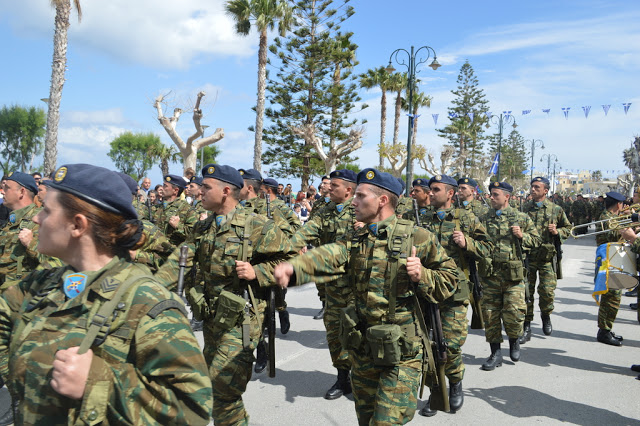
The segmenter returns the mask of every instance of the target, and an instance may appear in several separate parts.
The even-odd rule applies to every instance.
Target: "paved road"
[[[595,337],[597,330],[597,307],[591,296],[595,247],[594,238],[567,241],[564,251],[564,279],[560,281],[556,296],[556,309],[552,316],[554,331],[552,336],[543,336],[538,311],[533,324],[533,339],[522,348],[522,360],[515,364],[508,359],[508,342],[503,343],[504,365],[492,372],[481,371],[480,366],[490,353],[482,331],[471,330],[464,348],[464,358],[467,368],[464,383],[465,405],[457,414],[440,413],[431,420],[443,424],[547,424],[564,422],[585,425],[624,424],[640,424],[640,382],[629,368],[632,363],[640,363],[640,331],[635,313],[628,306],[634,299],[625,297],[614,327],[616,333],[625,337],[624,345],[618,348],[597,343]],[[321,306],[313,284],[290,289],[287,296],[292,325],[291,330],[286,336],[278,335],[277,358],[277,378],[269,379],[265,373],[253,376],[244,398],[253,425],[357,425],[352,399],[344,397],[334,401],[326,401],[322,397],[335,380],[335,372],[331,366],[322,322],[311,319]],[[414,425],[430,421],[416,414]],[[6,405],[6,395],[0,391],[0,405]]]

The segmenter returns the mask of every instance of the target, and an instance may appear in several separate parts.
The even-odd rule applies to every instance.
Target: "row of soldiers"
[[[162,205],[150,213],[148,206],[133,200],[143,221],[148,244],[129,255],[135,261],[146,264],[166,287],[177,291],[181,264],[191,277],[184,288],[195,318],[204,322],[205,354],[213,384],[215,422],[221,424],[245,424],[249,421],[242,400],[258,348],[258,357],[267,352],[264,342],[265,311],[275,282],[284,290],[290,284],[316,282],[323,305],[330,354],[338,377],[324,397],[331,400],[353,391],[359,423],[406,423],[414,416],[421,374],[433,393],[421,414],[429,416],[440,410],[458,411],[463,405],[462,379],[465,373],[461,350],[467,335],[467,309],[470,303],[479,308],[491,354],[481,368],[490,371],[502,364],[501,344],[503,324],[509,339],[511,360],[520,360],[520,345],[530,339],[536,276],[544,334],[552,334],[551,317],[561,241],[567,237],[571,226],[563,210],[548,200],[549,181],[540,177],[531,182],[532,201],[526,203],[523,214],[509,205],[513,188],[506,182],[492,183],[489,206],[476,200],[476,182],[470,178],[456,179],[443,175],[413,181],[411,194],[417,208],[403,195],[403,183],[386,173],[370,168],[359,173],[336,169],[327,180],[329,199],[319,199],[312,212],[313,216],[303,228],[289,207],[276,198],[278,182],[264,178],[256,171],[211,164],[203,168],[201,177],[194,177],[190,183],[201,189],[191,205],[179,197],[186,186],[181,176],[164,176]],[[35,194],[29,175],[14,173],[4,188],[17,191],[26,204],[14,204],[10,195],[6,198],[14,216],[3,230],[4,258],[11,258],[15,250],[38,257],[34,251],[37,229],[27,216]],[[41,258],[31,264],[7,261],[3,273],[7,286],[33,268],[46,267]],[[283,334],[290,328],[283,291],[274,291]],[[444,341],[432,348],[427,327],[440,328]],[[136,200],[137,184],[129,177],[122,174]],[[187,260],[181,263],[179,247],[188,246]],[[436,312],[429,326],[423,323],[429,312]],[[434,362],[439,357],[442,376],[437,374]],[[29,229],[31,238],[25,241],[23,229]],[[447,394],[444,374],[450,383]]]

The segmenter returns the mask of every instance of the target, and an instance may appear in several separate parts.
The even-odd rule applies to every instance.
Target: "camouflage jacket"
[[[308,244],[312,244],[316,246],[332,243],[347,234],[353,227],[356,222],[354,208],[352,204],[352,197],[338,207],[335,202],[331,202],[317,215],[298,230],[291,240],[293,249],[297,252]]]
[[[0,289],[4,289],[18,282],[25,276],[32,271],[36,269],[40,262],[41,255],[36,251],[37,241],[37,237],[39,226],[31,219],[41,210],[34,203],[20,209],[11,212],[8,220],[6,224],[0,231],[0,282],[1,284]],[[33,233],[33,239],[27,248],[19,241],[18,234],[23,229],[30,229]]]
[[[319,198],[312,203],[312,207],[311,211],[309,215],[309,220],[313,219],[316,215],[320,213],[325,207],[331,203],[330,197],[326,196],[328,197],[323,197]]]
[[[149,268],[152,273],[155,273],[158,269],[168,258],[175,249],[175,248],[160,230],[152,223],[146,220],[142,220],[143,226],[143,233],[146,239],[144,245],[136,251],[135,258],[131,261],[145,265]]]
[[[587,219],[591,217],[591,210],[589,205],[587,201],[581,201],[577,200],[573,202],[571,208],[571,212],[574,220]]]
[[[396,207],[396,214],[400,217],[401,217],[406,213],[413,210],[413,198],[404,196],[401,196],[398,201],[398,205]]]
[[[425,207],[419,207],[418,209],[419,213],[419,217],[421,226],[423,226],[424,222],[428,220],[428,218],[433,212],[433,207],[429,205]],[[416,222],[415,217],[415,212],[412,205],[411,210],[406,211],[400,216],[404,219],[410,220],[415,223]]]
[[[300,221],[296,216],[297,223],[297,227],[294,229],[284,215],[282,210],[278,207],[274,205],[272,200],[270,200],[270,211],[267,213],[267,204],[265,199],[258,197],[256,197],[244,202],[244,208],[248,211],[266,217],[270,215],[277,227],[281,230],[289,237],[293,236],[295,232],[300,226]]]
[[[434,234],[447,253],[455,262],[458,268],[458,288],[451,301],[462,302],[469,300],[470,283],[468,279],[469,273],[468,261],[478,261],[489,256],[493,247],[486,230],[478,218],[469,211],[461,209],[451,208],[440,211],[444,218],[440,219],[439,212],[434,211],[422,221],[422,226]],[[465,234],[466,248],[462,249],[458,244],[453,241],[453,233],[457,229]]]
[[[174,246],[179,246],[186,240],[192,226],[196,223],[198,219],[188,203],[184,200],[177,198],[176,200],[159,205],[154,215],[154,223],[163,233]],[[172,227],[169,223],[171,216],[178,216],[180,220],[176,228]]]
[[[198,222],[186,242],[190,250],[186,274],[197,262],[199,277],[195,282],[204,284],[204,295],[212,301],[223,289],[240,295],[247,284],[252,286],[257,297],[260,297],[259,287],[266,287],[274,285],[273,270],[276,264],[294,255],[289,239],[273,222],[265,217],[248,211],[238,203],[235,209],[222,218],[220,225],[216,225],[216,215],[212,214],[206,220]],[[238,282],[235,267],[242,247],[247,221],[250,221],[250,230],[247,259],[253,266],[257,278],[250,282]],[[176,288],[179,271],[179,247],[155,275],[158,280],[171,290]]]
[[[465,209],[463,210],[471,211],[475,216],[479,218],[483,216],[487,213],[488,208],[482,201],[478,200],[472,200],[471,202],[467,202],[463,201],[460,204],[460,208]]]
[[[0,354],[0,372],[5,379],[14,401],[18,402],[16,424],[120,425],[125,424],[208,424],[212,408],[212,390],[207,367],[198,343],[192,332],[181,301],[153,280],[146,269],[116,257],[99,271],[86,272],[86,288],[72,300],[63,291],[64,278],[75,272],[70,266],[32,273],[17,285],[6,290],[0,297]],[[124,307],[116,311],[107,335],[99,334],[105,340],[92,346],[93,355],[83,399],[78,401],[59,395],[50,385],[52,365],[57,350],[80,346],[98,307],[113,297],[119,284],[136,275],[145,278],[134,284],[121,300]]]
[[[523,236],[520,241],[523,251],[536,247],[541,243],[541,239],[532,221],[526,213],[519,212],[511,207],[507,207],[498,215],[496,210],[492,208],[480,219],[484,225],[493,244],[493,248],[490,257],[494,267],[502,263],[512,260],[523,260],[524,253],[519,253],[517,238],[512,234],[511,226],[517,225],[521,228]]]
[[[610,232],[601,233],[596,235],[596,244],[599,246],[606,243],[614,243],[620,241],[620,235],[619,231],[608,231]],[[605,209],[599,216],[598,221],[601,221],[613,218],[618,216]],[[609,229],[609,224],[607,222],[596,225],[596,231],[600,231]]]
[[[200,220],[200,217],[202,213],[208,213],[208,212],[202,205],[202,204],[201,200],[194,200],[191,205],[191,210],[194,211],[196,216],[197,220]]]
[[[541,237],[541,244],[554,244],[554,236],[548,230],[548,225],[554,223],[556,227],[561,242],[564,242],[570,234],[572,226],[562,208],[552,202],[548,199],[545,199],[540,206],[535,201],[528,201],[524,206],[524,212],[527,213],[532,220],[536,229]],[[536,249],[533,249],[531,254],[535,256]]]
[[[272,210],[278,210],[281,212],[282,216],[287,222],[292,230],[292,234],[296,232],[301,226],[300,220],[291,207],[290,207],[281,200],[280,199],[270,200]]]
[[[147,220],[151,221],[155,212],[155,206],[147,203],[148,202],[140,202],[137,198],[132,203],[135,209],[140,220]]]
[[[423,266],[420,281],[416,283],[411,282],[406,271],[406,254],[400,252],[399,265],[397,275],[395,323],[400,325],[416,323],[417,315],[413,295],[416,291],[418,296],[431,302],[440,302],[449,298],[456,291],[456,265],[437,241],[434,235],[424,229],[412,226],[411,222],[392,216],[376,224],[377,232],[372,231],[371,225],[350,232],[336,243],[321,246],[291,260],[295,272],[296,282],[300,284],[312,281],[322,283],[333,281],[345,274],[349,277],[355,297],[355,306],[359,319],[369,326],[388,322],[390,285],[388,278],[393,239],[404,240],[409,235],[394,235],[395,228],[407,223],[412,231],[413,242]]]

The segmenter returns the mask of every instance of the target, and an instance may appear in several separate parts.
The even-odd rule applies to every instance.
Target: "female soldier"
[[[190,329],[182,302],[156,282],[145,267],[133,264],[128,260],[127,251],[139,247],[142,227],[131,204],[131,193],[118,175],[104,168],[83,164],[73,164],[59,168],[53,180],[49,181],[43,209],[34,219],[41,227],[38,251],[59,258],[69,266],[33,273],[0,295],[0,373],[7,383],[16,407],[14,411],[16,424],[208,424],[212,408],[212,389],[206,366],[197,341]]]

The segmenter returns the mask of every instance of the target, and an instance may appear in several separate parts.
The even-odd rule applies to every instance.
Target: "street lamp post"
[[[533,180],[534,160],[534,156],[535,148],[538,147],[542,149],[545,149],[544,144],[542,140],[531,139],[531,168],[530,173],[531,175],[530,180]]]
[[[547,178],[551,177],[550,176],[551,162],[553,161],[557,161],[558,159],[556,155],[554,154],[545,154],[541,157],[540,161],[543,162],[546,157],[547,161]]]
[[[203,146],[202,145],[201,152],[201,163],[200,168],[203,168],[204,166],[204,151],[205,147]],[[201,125],[202,129],[202,133],[201,138],[202,140],[204,137],[205,130],[210,126],[207,125]]]
[[[505,124],[511,124],[514,129],[517,127],[514,116],[509,112],[505,111],[498,116],[493,114],[489,119],[486,126],[487,129],[490,128],[490,123],[496,124],[498,127],[498,166],[496,175],[499,182],[501,169],[500,165],[501,161],[501,149],[503,129]]]
[[[441,66],[437,61],[437,56],[433,48],[426,46],[422,46],[416,50],[411,45],[410,52],[405,49],[396,49],[390,56],[388,65],[386,71],[392,74],[395,70],[392,65],[392,61],[395,60],[396,64],[406,66],[408,73],[408,97],[409,115],[408,126],[407,149],[406,186],[406,195],[409,196],[413,173],[412,142],[412,130],[414,117],[411,116],[413,109],[413,94],[415,82],[415,75],[420,72],[416,70],[417,66],[427,61],[433,53],[433,61],[429,65],[434,71]],[[417,56],[423,49],[426,56],[424,58]],[[407,59],[404,58],[406,53]]]
[[[562,166],[559,164],[557,159],[556,159],[553,166],[553,173],[552,177],[553,179],[551,183],[552,183],[552,189],[553,187],[552,193],[555,193],[556,189],[556,179],[557,173],[556,175],[556,170],[560,170]]]

